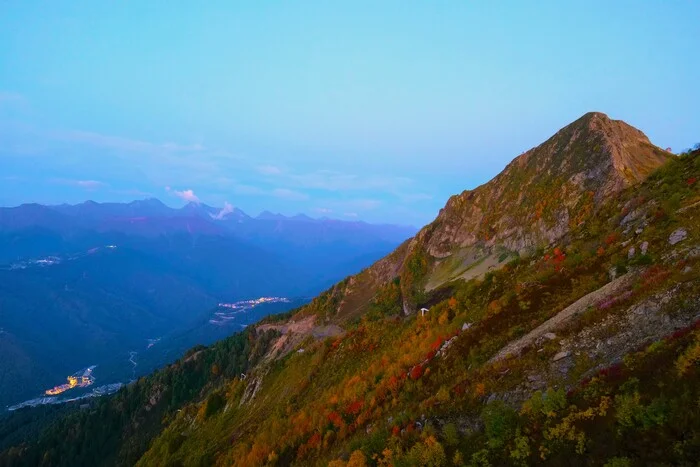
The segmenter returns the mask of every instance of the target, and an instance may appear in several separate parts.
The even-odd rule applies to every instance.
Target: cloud
[[[268,175],[278,175],[282,174],[282,170],[279,167],[271,165],[265,165],[261,166],[258,166],[257,169],[261,174]]]
[[[329,214],[333,213],[333,210],[328,208],[315,208],[314,211],[321,214]]]
[[[380,190],[383,191],[394,191],[411,184],[412,180],[405,177],[381,176],[361,176],[354,174],[346,174],[334,171],[326,170],[320,170],[304,174],[294,174],[289,176],[290,180],[295,186],[330,191]]]
[[[354,212],[348,212],[344,213],[344,215],[345,217],[356,218],[358,217],[358,214]]]
[[[233,187],[233,192],[240,195],[267,195],[269,194],[262,189],[256,186],[240,184],[238,184]]]
[[[233,205],[228,202],[224,202],[224,207],[216,214],[211,214],[210,212],[210,216],[212,219],[219,220],[223,220],[228,214],[232,213],[234,209]]]
[[[143,198],[149,198],[154,197],[153,193],[144,191],[135,188],[133,189],[121,189],[111,190],[111,194],[112,193],[120,195],[125,195],[138,197]]]
[[[305,200],[309,199],[309,195],[292,190],[284,188],[277,188],[272,190],[271,194],[276,197],[290,200],[294,200],[298,201]]]
[[[106,185],[102,182],[94,180],[75,180],[74,184],[89,191],[93,191]]]
[[[381,201],[373,199],[359,199],[355,200],[347,201],[346,206],[348,206],[360,210],[370,210],[375,209],[383,203]]]
[[[162,148],[169,151],[184,152],[200,152],[206,150],[206,147],[200,144],[185,145],[169,142],[170,143],[165,143],[161,145]]]
[[[51,182],[65,185],[69,185],[77,187],[84,189],[88,191],[94,191],[101,188],[108,186],[108,184],[100,181],[94,180],[82,180],[66,179],[58,178],[50,180]]]
[[[195,195],[192,189],[188,189],[181,191],[176,190],[166,185],[165,190],[170,193],[176,196],[185,201],[189,202],[193,202],[199,204],[200,202],[199,198]]]
[[[258,172],[265,175],[277,177],[286,185],[298,188],[320,190],[333,192],[354,191],[380,191],[401,197],[403,193],[410,189],[414,182],[409,177],[376,175],[360,175],[329,170],[319,170],[303,173],[297,173],[285,172],[273,165],[265,165],[257,167]]]
[[[109,135],[87,131],[75,130],[50,132],[50,135],[57,139],[66,141],[90,144],[96,146],[133,152],[161,153],[178,152],[200,152],[206,149],[202,144],[195,144],[187,145],[170,142],[159,144],[140,140]]]
[[[397,195],[402,201],[407,202],[424,201],[433,199],[433,196],[426,193],[416,192],[414,193],[402,193]]]

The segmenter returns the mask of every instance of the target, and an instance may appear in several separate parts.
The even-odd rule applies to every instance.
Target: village
[[[92,376],[92,372],[96,366],[91,366],[83,370],[77,372],[72,375],[67,377],[68,382],[45,391],[45,394],[51,396],[60,394],[76,387],[86,387],[92,385],[94,382],[94,377]]]
[[[226,309],[226,311],[216,311],[213,318],[209,320],[209,323],[217,326],[221,326],[226,324],[230,321],[235,319],[237,314],[246,312],[254,308],[258,305],[276,303],[288,303],[292,300],[284,297],[259,297],[261,298],[239,301],[232,303],[218,303],[218,309]]]

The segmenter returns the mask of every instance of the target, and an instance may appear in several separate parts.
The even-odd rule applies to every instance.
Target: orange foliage
[[[327,417],[330,422],[339,429],[343,424],[343,420],[341,416],[338,412],[334,411],[330,413],[329,413]]]
[[[502,310],[502,306],[501,302],[497,299],[489,303],[488,307],[489,313],[494,315],[500,313]]]
[[[605,238],[605,242],[607,245],[611,245],[617,241],[620,237],[619,233],[615,232],[614,232],[610,234]]]
[[[346,409],[346,413],[350,415],[355,415],[359,414],[364,404],[364,402],[360,400],[357,400],[348,405]]]
[[[659,265],[653,265],[646,270],[642,275],[642,279],[644,286],[653,286],[657,285],[661,283],[672,274]]]

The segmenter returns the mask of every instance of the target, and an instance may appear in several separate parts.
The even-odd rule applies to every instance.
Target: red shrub
[[[330,413],[329,413],[327,417],[330,422],[339,429],[343,424],[343,420],[341,416],[338,412],[334,411]]]
[[[598,374],[599,376],[608,378],[613,379],[619,378],[622,374],[622,367],[620,362],[609,367],[601,369]]]
[[[346,413],[350,415],[355,415],[359,414],[364,404],[364,402],[360,400],[357,400],[348,405],[346,409]]]
[[[416,380],[420,378],[423,374],[423,369],[421,365],[417,365],[411,369],[410,374],[411,379]]]
[[[614,232],[610,234],[605,238],[605,243],[608,245],[610,245],[616,242],[620,237],[619,233],[615,232]]]
[[[315,433],[308,439],[307,444],[311,449],[315,448],[319,446],[321,441],[321,436],[319,433]]]

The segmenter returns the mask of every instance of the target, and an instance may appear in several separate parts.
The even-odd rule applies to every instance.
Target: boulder
[[[683,228],[679,228],[674,231],[669,237],[668,241],[670,245],[674,245],[682,241],[687,238],[687,231]]]
[[[646,255],[648,248],[649,244],[648,241],[644,241],[640,246],[640,251],[642,255]]]

